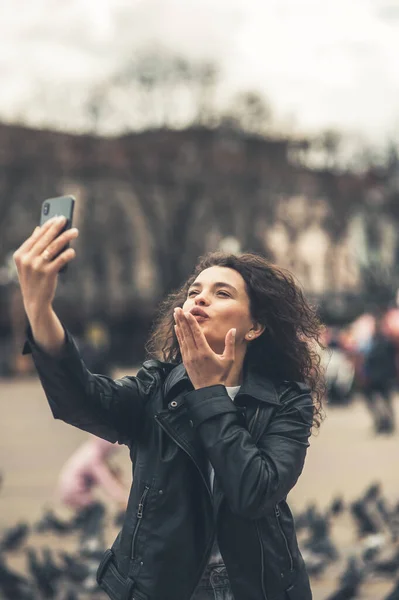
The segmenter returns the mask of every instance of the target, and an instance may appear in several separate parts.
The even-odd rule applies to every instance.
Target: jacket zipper
[[[138,532],[141,522],[143,515],[144,506],[146,498],[150,488],[146,486],[140,499],[137,512],[137,520],[135,528],[133,534],[132,538],[131,551],[131,558],[134,559],[135,555],[135,545]]]
[[[261,585],[264,598],[264,600],[267,600],[267,598],[264,581],[265,581],[264,572],[264,551],[258,524],[259,523],[255,522],[256,529],[259,542],[261,551]]]
[[[198,470],[204,483],[209,495],[211,504],[213,505],[212,495],[208,484],[202,472],[200,467],[191,455],[184,447],[174,436],[167,426],[159,420],[158,415],[153,416],[160,426],[174,441],[190,458],[193,462]],[[201,574],[192,591],[190,599],[202,577],[204,570],[207,566],[207,562],[211,553],[213,544],[215,537],[215,529],[214,534],[212,539],[212,543],[208,547],[204,555],[205,560],[204,563],[204,569],[202,569]]]
[[[277,504],[275,507],[275,513],[278,526],[278,527],[283,538],[285,543],[290,562],[290,569],[292,572],[294,568],[292,555],[289,548],[288,541],[282,527],[280,520],[280,510]]]

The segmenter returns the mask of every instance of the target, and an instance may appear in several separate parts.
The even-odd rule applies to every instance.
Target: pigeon
[[[389,508],[386,501],[383,497],[379,497],[376,501],[376,508],[384,523],[389,531],[391,538],[394,543],[398,540],[399,532],[399,523],[396,515],[396,511]]]
[[[365,502],[372,501],[376,501],[379,496],[381,492],[381,486],[379,482],[375,482],[369,486],[364,494],[363,499]]]
[[[364,550],[362,554],[362,558],[365,563],[372,563],[372,562],[379,553],[380,552],[380,548],[376,547],[369,547]]]
[[[29,526],[26,523],[22,522],[13,527],[6,530],[5,531],[2,538],[0,542],[0,551],[13,551],[19,548],[25,540],[30,530]]]
[[[104,532],[104,527],[105,507],[101,502],[96,502],[84,508],[77,516],[75,523],[75,527],[80,530],[80,551],[87,554],[98,553],[105,549]]]
[[[324,559],[323,557],[310,551],[303,550],[302,555],[306,565],[306,569],[308,573],[311,577],[318,578],[323,574],[327,567],[329,561]]]
[[[355,556],[351,556],[348,560],[347,567],[340,580],[340,586],[333,594],[329,596],[327,600],[350,600],[356,597],[360,586],[365,577],[365,570],[359,566],[358,561]]]
[[[350,509],[353,516],[357,524],[359,537],[365,537],[366,535],[375,534],[380,531],[380,527],[368,509],[367,504],[363,498],[351,504]]]
[[[313,521],[316,510],[316,506],[314,504],[310,504],[305,510],[304,512],[297,515],[295,515],[295,528],[297,532],[310,526],[311,522]]]
[[[1,555],[0,556],[0,598],[8,600],[35,600],[32,591],[32,585],[30,581],[24,577],[8,568]]]
[[[379,575],[384,575],[384,574],[389,576],[396,573],[399,569],[399,550],[398,548],[390,558],[373,563],[373,568],[374,572],[381,574]]]
[[[74,520],[74,528],[83,531],[86,536],[90,537],[93,535],[97,535],[103,526],[103,521],[106,510],[104,505],[100,502],[95,502],[85,507],[78,512]]]
[[[45,572],[50,580],[55,581],[62,577],[63,571],[55,562],[51,550],[47,547],[43,547],[43,558],[42,565]]]
[[[314,509],[309,520],[310,536],[308,540],[303,544],[304,548],[311,550],[312,553],[321,555],[331,561],[337,560],[339,554],[337,549],[331,539],[330,534],[330,520]]]
[[[28,565],[29,570],[43,598],[47,599],[52,599],[56,597],[56,579],[51,571],[49,572],[45,565],[40,560],[35,549],[29,546],[26,550]]]
[[[345,507],[343,499],[340,497],[336,497],[332,502],[330,507],[327,511],[327,515],[328,514],[332,516],[335,516],[342,513]]]
[[[391,515],[388,507],[384,498],[381,497],[376,500],[376,507],[381,516],[387,525],[390,525],[391,517]]]
[[[49,509],[44,515],[40,521],[36,524],[35,529],[37,532],[42,533],[50,531],[63,535],[72,531],[74,527],[74,523],[64,521],[60,519]]]
[[[60,555],[65,565],[64,570],[64,576],[71,581],[76,583],[80,583],[84,581],[90,574],[90,570],[84,562],[71,555],[66,552],[61,552]]]

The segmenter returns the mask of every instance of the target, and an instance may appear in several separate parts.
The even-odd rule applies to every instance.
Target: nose
[[[198,294],[197,294],[194,301],[196,306],[204,306],[209,305],[209,300],[208,300],[204,291],[202,291]]]

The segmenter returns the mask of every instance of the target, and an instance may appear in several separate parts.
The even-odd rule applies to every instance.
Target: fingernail
[[[66,221],[66,217],[61,215],[62,216],[58,216],[57,218],[57,222],[61,224],[62,223]]]
[[[233,328],[232,331],[232,336],[235,337],[236,335],[236,328]]]

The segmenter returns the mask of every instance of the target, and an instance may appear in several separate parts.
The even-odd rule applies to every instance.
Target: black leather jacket
[[[194,391],[183,367],[151,360],[145,362],[136,377],[125,377],[115,381],[104,376],[91,374],[86,368],[70,335],[66,331],[66,344],[61,357],[52,358],[37,348],[30,335],[29,346],[54,417],[108,440],[129,446],[133,467],[133,481],[124,524],[111,549],[106,552],[98,570],[98,582],[112,600],[189,600],[204,572],[216,534],[235,600],[311,600],[312,596],[304,563],[298,548],[293,519],[285,498],[302,472],[311,428],[313,409],[309,389],[301,383],[275,383],[247,367],[243,384],[233,403],[222,384]],[[215,469],[214,491],[210,490],[208,476],[209,460]]]

